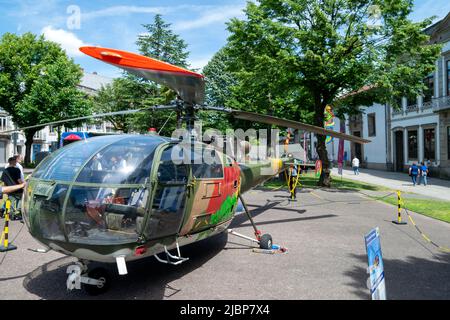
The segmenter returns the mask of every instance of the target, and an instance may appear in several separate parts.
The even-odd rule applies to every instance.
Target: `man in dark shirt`
[[[15,157],[12,157],[8,159],[9,166],[3,172],[1,180],[2,180],[5,186],[11,186],[23,183],[25,181],[22,181],[21,177],[21,173],[20,169],[16,167],[17,161]]]
[[[4,193],[8,187],[19,186],[23,184],[24,182],[21,177],[21,170],[16,167],[17,161],[15,157],[8,158],[9,165],[3,172],[1,179],[4,184],[3,191]],[[12,213],[12,218],[14,219],[20,216],[21,199],[23,191],[23,186],[11,192],[9,198],[11,201],[12,209],[13,215]]]

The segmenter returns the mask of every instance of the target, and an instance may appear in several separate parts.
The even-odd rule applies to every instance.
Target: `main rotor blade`
[[[147,111],[154,111],[165,110],[176,109],[176,106],[153,106],[151,107],[143,108],[139,109],[127,110],[113,112],[98,114],[68,119],[41,124],[14,129],[5,131],[1,131],[0,134],[10,133],[29,129],[38,128],[42,128],[51,125],[63,124],[76,121],[82,120],[86,120],[105,117],[112,116],[132,114]]]
[[[170,88],[176,92],[180,96],[183,101],[194,104],[202,104],[205,96],[205,84],[203,75],[154,59],[144,56],[120,50],[97,47],[81,47],[80,51],[90,56],[99,60],[115,66],[143,78],[157,82]]]
[[[370,143],[372,141],[358,137],[342,133],[303,123],[295,121],[283,119],[271,116],[258,114],[258,113],[249,112],[225,108],[217,107],[203,106],[202,109],[207,110],[225,112],[229,113],[236,118],[239,119],[255,122],[255,121],[263,123],[276,125],[284,127],[303,130],[315,133],[321,135],[334,137],[346,140],[353,142],[362,144],[366,143]]]
[[[251,121],[257,121],[263,123],[277,125],[289,128],[299,129],[315,133],[320,135],[329,136],[346,140],[353,142],[362,144],[366,143],[370,143],[372,141],[358,137],[342,133],[303,123],[295,121],[278,118],[276,117],[249,112],[237,110],[232,110],[231,113],[235,118]]]

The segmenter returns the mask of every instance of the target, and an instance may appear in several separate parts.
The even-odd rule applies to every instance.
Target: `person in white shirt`
[[[355,175],[359,175],[359,167],[360,163],[359,159],[355,156],[352,161],[352,165],[353,169]]]
[[[24,181],[25,181],[24,174],[23,165],[22,167],[21,163],[23,160],[22,155],[18,154],[14,155],[14,156],[16,159],[16,166],[19,170],[20,168],[21,174],[21,180]]]

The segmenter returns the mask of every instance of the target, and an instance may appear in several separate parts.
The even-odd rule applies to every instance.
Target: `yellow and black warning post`
[[[295,198],[296,189],[299,184],[300,173],[299,172],[299,167],[294,161],[294,163],[293,167],[292,165],[289,167],[284,171],[286,180],[287,181],[288,189],[290,193],[290,201],[297,201]],[[297,174],[295,177],[292,174],[294,170],[294,166]]]
[[[2,233],[2,238],[1,236],[0,243],[3,239],[3,242],[1,246],[0,244],[0,252],[12,251],[13,250],[17,249],[17,247],[10,243],[9,242],[8,236],[9,232],[9,217],[11,206],[11,201],[7,198],[5,205],[5,220],[4,229]]]
[[[395,224],[400,225],[405,225],[408,223],[406,222],[402,222],[401,212],[402,206],[403,201],[402,201],[401,197],[401,193],[398,189],[397,193],[398,201],[398,216],[397,221],[391,221]]]

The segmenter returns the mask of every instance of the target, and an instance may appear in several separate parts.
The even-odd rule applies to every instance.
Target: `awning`
[[[71,134],[69,135],[65,138],[63,139],[66,141],[73,141],[82,140],[82,138],[75,134]]]

